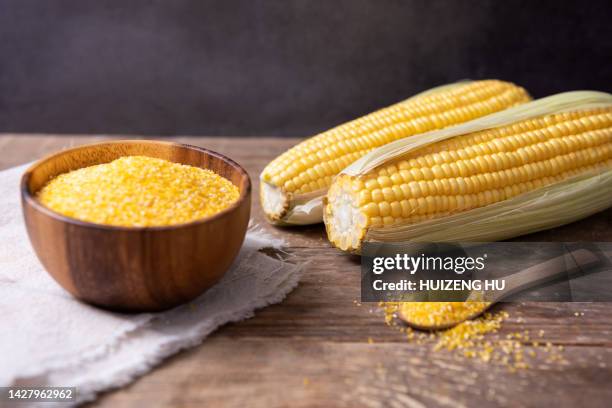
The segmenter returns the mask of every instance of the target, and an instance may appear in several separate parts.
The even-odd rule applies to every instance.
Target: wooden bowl
[[[29,238],[40,261],[53,278],[72,295],[94,305],[121,311],[160,311],[194,299],[217,282],[229,268],[239,251],[245,236],[250,216],[251,182],[245,170],[232,160],[220,154],[202,148],[169,142],[151,141],[109,141],[69,149],[42,159],[27,170],[21,179],[21,199]],[[60,174],[80,168],[109,162],[121,156],[142,155],[209,169],[233,182],[240,190],[239,200],[230,207],[215,215],[188,223],[161,227],[122,227],[97,224],[66,217],[46,207],[36,199],[35,194],[46,182]]]

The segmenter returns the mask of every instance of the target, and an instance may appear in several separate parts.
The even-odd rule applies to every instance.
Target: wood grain
[[[69,149],[41,160],[27,170],[22,178],[21,195],[27,230],[35,251],[44,267],[58,283],[75,296],[92,304],[118,311],[160,311],[194,299],[216,283],[228,269],[241,247],[249,221],[251,192],[250,178],[241,167],[226,157],[208,150],[174,143],[146,141],[110,141]],[[144,228],[131,228],[100,225],[65,217],[46,208],[36,200],[35,194],[48,180],[71,170],[109,162],[126,155],[142,155],[210,169],[232,181],[240,190],[240,196],[232,206],[213,216],[181,225]]]
[[[511,314],[499,336],[519,330],[544,331],[541,341],[565,346],[566,365],[547,363],[545,356],[537,355],[533,369],[511,374],[507,369],[469,360],[458,359],[452,353],[431,351],[431,347],[407,341],[404,335],[386,327],[376,306],[367,304],[359,306],[354,303],[360,296],[359,264],[355,257],[341,255],[326,242],[322,226],[294,228],[273,228],[264,223],[258,201],[253,201],[253,218],[271,233],[288,241],[288,250],[300,258],[311,261],[298,287],[284,302],[259,311],[254,318],[220,328],[200,346],[175,356],[129,386],[106,394],[92,405],[98,407],[252,407],[429,407],[496,406],[519,407],[553,406],[560,407],[607,407],[612,396],[612,304],[598,303],[589,304],[529,303],[499,305]],[[266,162],[293,144],[297,139],[202,138],[182,137],[173,140],[205,147],[231,156],[248,170],[257,190],[257,178]],[[0,140],[0,167],[4,168],[32,160],[57,149],[101,139],[100,137],[40,136],[4,135]],[[612,241],[612,211],[608,210],[573,224],[520,238],[531,241]]]

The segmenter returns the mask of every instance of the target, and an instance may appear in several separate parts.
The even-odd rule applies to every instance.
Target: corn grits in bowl
[[[21,187],[22,205],[29,237],[36,254],[47,271],[61,286],[77,298],[98,306],[120,311],[155,311],[167,309],[194,299],[217,282],[229,268],[239,251],[246,234],[250,215],[251,185],[247,172],[234,161],[218,153],[202,148],[169,142],[128,140],[104,142],[66,150],[42,159],[30,167],[22,177]]]
[[[64,215],[84,221],[109,225],[142,227],[171,225],[185,223],[213,215],[228,207],[239,198],[239,189],[228,180],[209,170],[144,156],[125,156],[108,163],[83,168],[60,175],[50,181],[38,192],[37,197],[45,206]]]

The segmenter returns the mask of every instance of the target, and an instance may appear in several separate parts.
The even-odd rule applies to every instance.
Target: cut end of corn
[[[497,80],[484,80],[454,84],[424,93],[334,128],[301,142],[275,159],[266,166],[261,174],[262,189],[269,187],[270,191],[261,191],[262,206],[269,220],[274,223],[293,224],[310,224],[322,221],[321,216],[322,210],[310,207],[307,215],[293,210],[297,201],[304,201],[305,195],[310,199],[320,199],[325,195],[335,176],[346,167],[374,149],[394,141],[422,133],[455,125],[527,102],[531,99],[524,89],[511,83]],[[292,220],[285,218],[291,212]]]
[[[289,209],[289,199],[288,194],[283,191],[282,188],[272,185],[262,180],[260,190],[260,199],[264,213],[271,224],[282,224],[282,219],[286,216]]]
[[[350,176],[344,175],[340,175],[330,189],[327,196],[324,201],[325,206],[323,215],[329,239],[332,244],[342,250],[352,252],[360,250],[361,244],[371,220],[368,216],[366,210],[361,208],[357,191],[360,186],[359,181]]]

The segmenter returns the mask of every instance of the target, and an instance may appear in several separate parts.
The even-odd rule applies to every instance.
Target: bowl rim
[[[46,155],[29,166],[22,175],[20,183],[20,190],[22,198],[35,209],[59,221],[83,227],[94,228],[115,231],[151,232],[156,231],[164,231],[190,227],[207,223],[223,217],[239,208],[251,194],[252,184],[248,172],[239,164],[227,156],[209,149],[193,145],[169,141],[155,140],[123,139],[117,140],[108,140],[81,145]],[[29,191],[28,183],[32,173],[37,167],[59,156],[87,148],[115,144],[143,144],[177,146],[209,155],[226,162],[241,173],[246,183],[245,188],[241,190],[238,199],[230,206],[215,214],[184,223],[160,226],[123,226],[103,224],[80,220],[62,214],[45,206]]]

